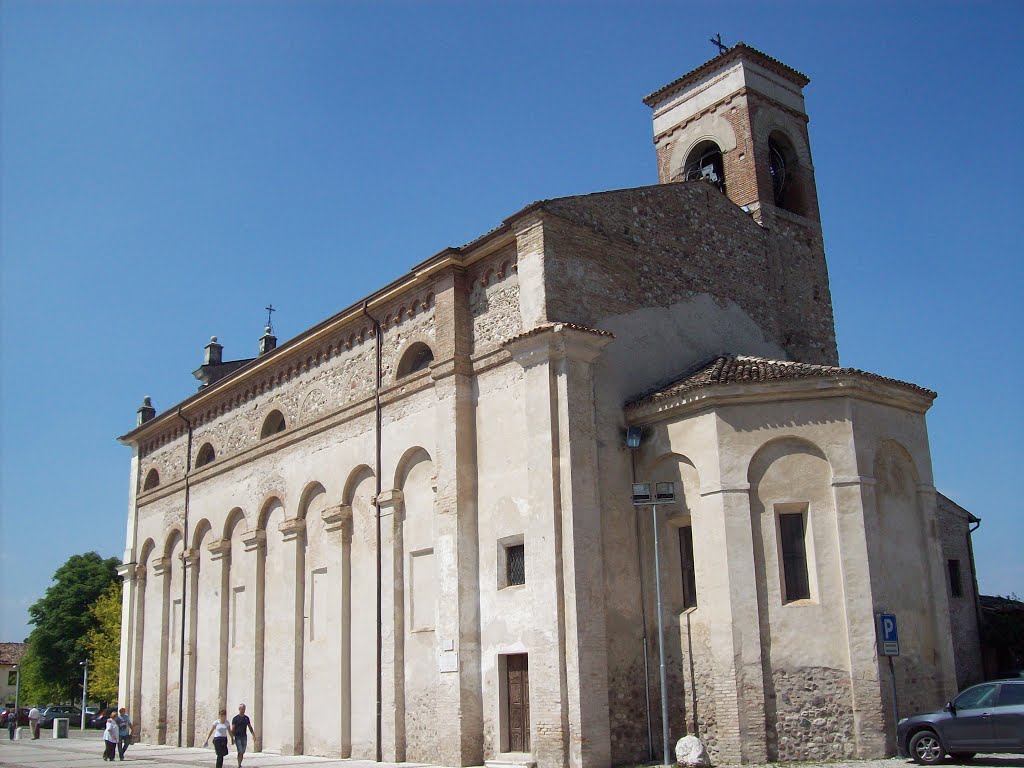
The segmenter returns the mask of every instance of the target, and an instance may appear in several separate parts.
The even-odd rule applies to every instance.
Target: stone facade
[[[159,416],[142,408],[138,427],[121,438],[133,451],[125,562],[120,700],[130,704],[145,740],[189,744],[200,742],[218,708],[247,703],[263,751],[456,765],[496,762],[584,767],[644,761],[661,731],[653,540],[659,531],[671,735],[700,735],[716,762],[878,756],[891,750],[887,677],[875,647],[874,616],[883,609],[899,613],[905,653],[899,660],[901,704],[925,707],[941,702],[957,685],[945,576],[924,415],[934,392],[840,367],[801,93],[806,77],[741,44],[651,96],[661,185],[535,202],[467,246],[446,249],[387,287],[230,373]],[[674,481],[678,499],[653,511],[630,503],[635,480]],[[724,185],[688,180],[691,148],[718,146]],[[627,450],[622,435],[630,425],[643,431],[640,447]]]

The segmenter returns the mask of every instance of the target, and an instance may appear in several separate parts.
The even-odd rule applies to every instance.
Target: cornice
[[[790,402],[832,398],[851,398],[924,414],[931,407],[931,399],[894,384],[845,374],[832,377],[819,377],[790,380],[776,380],[737,384],[719,384],[703,387],[647,404],[625,407],[626,422],[632,425],[645,425],[664,420],[668,417],[691,416],[708,409],[738,405]]]

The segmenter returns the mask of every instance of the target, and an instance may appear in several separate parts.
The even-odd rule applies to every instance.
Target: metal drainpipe
[[[364,301],[361,312],[373,323],[375,343],[375,488],[374,502],[376,523],[376,663],[377,667],[376,684],[376,762],[382,762],[382,678],[383,671],[381,659],[382,647],[382,555],[381,551],[382,531],[379,497],[382,491],[381,478],[381,447],[382,443],[381,428],[382,424],[380,394],[382,379],[382,359],[381,328],[379,323],[368,311],[368,302]]]
[[[641,532],[639,516],[635,509],[632,509],[635,525],[636,547],[642,623],[642,635],[644,674],[645,704],[649,759],[654,759],[653,734],[650,701],[649,666],[646,606],[646,599],[643,578],[643,569],[641,547]],[[630,449],[632,482],[636,483],[635,460],[635,449]]]
[[[187,548],[190,494],[191,455],[193,435],[192,423],[182,413],[180,405],[177,411],[178,418],[185,422],[187,429],[187,453],[186,458],[183,532],[182,574],[181,597],[181,627],[179,649],[179,694],[177,747],[182,747],[183,727],[185,642],[186,626],[186,588],[187,584],[184,555]]]
[[[972,534],[980,527],[981,521],[979,517],[973,527],[969,527],[966,537],[972,580],[973,597],[975,608],[975,622],[979,644],[979,652],[981,651],[982,633],[982,619],[980,599],[980,592],[978,586],[974,555]],[[982,678],[985,679],[984,668],[984,658],[982,658]]]

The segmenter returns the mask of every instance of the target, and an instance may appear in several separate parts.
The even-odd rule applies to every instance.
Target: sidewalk
[[[45,732],[38,740],[8,740],[6,729],[0,735],[0,766],[15,768],[82,768],[104,764],[102,758],[103,746],[102,731],[90,730],[83,732],[72,730],[68,739],[55,740]],[[180,768],[184,766],[202,766],[212,768],[216,759],[212,748],[180,748],[160,745],[134,744],[126,752],[124,764],[135,763],[151,768]],[[267,753],[247,752],[243,764],[244,768],[271,768],[275,766],[315,766],[325,768],[398,768],[393,764],[376,763],[369,761],[347,760],[306,756],[284,756]],[[225,768],[236,768],[236,756],[233,748],[224,761]],[[422,764],[404,763],[403,768],[418,768]]]

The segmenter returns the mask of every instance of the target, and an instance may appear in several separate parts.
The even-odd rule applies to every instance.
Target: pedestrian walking
[[[115,757],[115,751],[118,741],[118,726],[117,721],[112,712],[106,721],[103,737],[104,739],[104,748],[103,759],[106,760],[114,761]]]
[[[17,709],[12,709],[8,712],[7,719],[7,725],[9,733],[9,739],[14,740],[17,728],[18,714]]]
[[[204,748],[209,741],[212,734],[215,752],[217,756],[216,764],[216,768],[223,768],[223,762],[224,758],[228,753],[228,739],[231,738],[232,744],[234,741],[226,716],[226,710],[220,710],[218,719],[213,723],[204,743]]]
[[[33,706],[30,710],[28,716],[30,726],[32,734],[32,739],[39,739],[39,721],[41,717],[41,712],[37,707]]]
[[[123,761],[125,752],[131,743],[134,732],[134,725],[125,707],[121,707],[115,719],[118,725],[118,754],[121,761]]]
[[[237,754],[237,766],[241,766],[247,746],[248,733],[252,733],[253,739],[255,739],[255,734],[250,720],[246,713],[246,705],[243,703],[239,705],[238,714],[232,718],[232,734]]]

